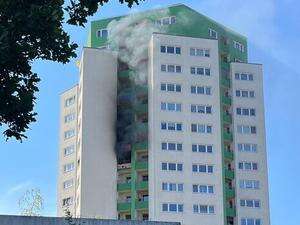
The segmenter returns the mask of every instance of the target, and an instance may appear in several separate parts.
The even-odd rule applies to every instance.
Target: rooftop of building
[[[176,7],[190,10],[204,17],[211,22],[217,25],[226,31],[238,36],[241,38],[246,40],[247,38],[246,36],[239,33],[231,29],[205,15],[190,7],[182,3],[177,3],[179,4],[173,4],[168,6],[152,9],[147,10],[139,12],[135,12],[134,14],[140,14],[153,12],[163,10],[172,8],[176,8]],[[116,19],[116,20],[127,16],[131,14],[124,14],[122,15],[110,17],[107,17],[91,21],[94,23],[106,20],[112,20]]]

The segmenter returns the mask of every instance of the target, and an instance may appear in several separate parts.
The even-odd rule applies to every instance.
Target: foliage
[[[87,21],[87,16],[92,16],[99,8],[110,0],[70,0],[64,6],[64,0],[0,0],[0,126],[5,126],[4,136],[8,139],[13,137],[21,142],[26,137],[25,133],[29,128],[29,124],[36,121],[36,112],[34,112],[34,107],[36,99],[36,93],[39,91],[38,86],[40,79],[37,74],[32,71],[32,62],[38,59],[47,60],[63,63],[68,63],[70,59],[76,57],[75,51],[78,46],[70,41],[70,36],[63,30],[64,16],[65,11],[69,16],[67,23],[74,25],[84,26]],[[126,3],[130,8],[134,3],[139,4],[140,0],[119,0],[121,4]]]
[[[32,190],[27,190],[24,195],[20,198],[18,203],[19,205],[21,215],[26,216],[40,216],[41,211],[43,208],[44,201],[40,191],[39,189],[30,189]]]

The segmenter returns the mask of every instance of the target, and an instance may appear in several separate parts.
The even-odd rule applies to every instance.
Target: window
[[[207,95],[211,95],[211,87],[205,86],[191,86],[191,93],[194,94],[200,94]]]
[[[193,75],[200,75],[205,76],[203,75],[208,76],[212,75],[211,74],[211,72],[210,68],[200,67],[191,67],[190,69],[190,73]]]
[[[75,96],[73,96],[71,97],[66,99],[65,102],[65,107],[68,107],[74,104],[75,102]]]
[[[102,30],[98,30],[97,33],[97,37],[106,38],[107,38],[109,33],[107,29],[100,29]]]
[[[215,39],[219,38],[218,37],[218,35],[216,31],[210,28],[209,29],[209,36]]]
[[[68,123],[74,120],[75,118],[75,113],[71,113],[67,115],[64,117],[64,122],[67,123]]]
[[[190,48],[190,56],[194,56],[205,57],[210,57],[210,50],[208,49],[192,48]]]
[[[262,219],[250,218],[242,218],[241,221],[241,225],[262,225],[261,220]]]
[[[212,132],[212,127],[211,125],[199,124],[191,124],[191,132],[196,133],[206,133],[211,134]]]
[[[193,211],[194,213],[207,214],[213,214],[215,213],[214,206],[210,205],[202,205],[194,204],[193,207]]]
[[[74,153],[75,149],[75,146],[73,145],[71,145],[64,148],[64,156],[67,156],[73,153]]]
[[[172,17],[165,17],[160,19],[156,21],[156,24],[161,26],[175,24],[176,22],[176,17],[174,16],[170,16]]]
[[[237,132],[241,134],[256,134],[256,126],[242,125],[237,125]]]
[[[237,80],[252,81],[253,81],[253,74],[245,73],[235,73],[235,79]]]
[[[163,182],[162,185],[162,190],[165,191],[183,192],[183,184],[181,183],[173,183]]]
[[[192,167],[192,172],[201,173],[213,173],[213,166],[211,165],[197,164],[193,164]]]
[[[182,89],[180,84],[166,83],[161,83],[161,91],[174,92],[181,92]]]
[[[161,102],[161,110],[164,111],[172,111],[181,112],[182,106],[180,103],[173,103],[165,102]]]
[[[65,207],[69,206],[73,204],[73,197],[67,197],[69,198],[64,198],[62,203],[63,207]]]
[[[255,171],[253,170],[257,171],[258,169],[258,164],[254,162],[239,162],[239,169],[242,170],[251,170]]]
[[[162,170],[169,171],[183,171],[183,164],[181,163],[162,163]]]
[[[213,194],[214,192],[214,187],[211,185],[202,185],[194,184],[193,186],[192,184],[192,189],[193,193],[198,193],[209,194]]]
[[[240,107],[236,108],[236,113],[237,115],[248,116],[255,116],[256,114],[256,112],[254,108],[243,108]]]
[[[208,153],[212,153],[213,151],[213,147],[212,145],[196,144],[192,144],[192,152]]]
[[[177,73],[182,73],[182,67],[179,65],[170,65],[162,64],[161,66],[161,70],[162,72]]]
[[[256,208],[260,208],[260,200],[246,199],[241,199],[240,202],[240,206],[243,207]]]
[[[165,53],[174,54],[180,55],[181,53],[181,47],[171,46],[169,46],[161,45],[160,50],[161,53]]]
[[[161,148],[162,150],[177,151],[182,151],[183,146],[182,143],[168,142],[162,142],[161,144]]]
[[[72,130],[68,130],[64,132],[64,139],[68,139],[75,136],[75,129],[70,129]]]
[[[171,203],[163,203],[162,206],[162,211],[165,212],[172,212],[176,213],[183,212],[183,204]]]
[[[256,144],[242,143],[238,143],[238,150],[241,152],[257,152],[257,146]]]
[[[182,131],[182,123],[170,122],[161,122],[161,130],[177,131]]]
[[[240,188],[243,189],[255,189],[253,190],[257,189],[256,190],[260,188],[260,182],[257,180],[240,180],[239,183]]]
[[[236,97],[250,98],[254,98],[255,96],[254,91],[242,90],[236,90]]]
[[[233,41],[234,47],[234,48],[240,50],[238,51],[244,52],[245,50],[245,49],[244,45],[236,41]]]
[[[71,180],[65,180],[67,181],[63,182],[63,188],[66,189],[67,189],[73,186],[74,182],[73,183],[73,179],[69,179]]]
[[[191,107],[191,111],[192,113],[207,114],[211,114],[212,112],[212,106],[202,105],[196,105],[192,104]]]
[[[74,170],[74,163],[67,163],[69,164],[65,164],[64,167],[64,172],[70,172]]]

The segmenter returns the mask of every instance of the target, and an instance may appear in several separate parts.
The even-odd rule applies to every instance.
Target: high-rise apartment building
[[[111,18],[92,22],[89,36],[88,47],[84,48],[79,67],[80,73],[79,84],[61,95],[61,119],[59,175],[58,184],[58,215],[63,217],[66,206],[73,215],[80,217],[91,217],[167,221],[177,221],[185,225],[270,225],[264,117],[263,82],[262,65],[247,63],[247,39],[188,7],[181,4],[138,14],[133,20],[132,16]],[[121,33],[115,33],[114,27],[122,28],[121,32],[131,31],[122,40]],[[121,39],[116,47],[111,40],[112,37]],[[135,40],[133,35],[149,35]]]

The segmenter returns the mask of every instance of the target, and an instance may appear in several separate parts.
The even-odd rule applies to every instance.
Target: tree
[[[63,30],[64,16],[65,12],[68,16],[67,23],[72,25],[83,26],[87,21],[87,16],[92,16],[99,8],[110,0],[69,0],[67,6],[64,6],[64,0],[0,0],[0,126],[5,126],[4,136],[7,140],[12,137],[20,141],[26,138],[25,133],[31,123],[36,121],[36,112],[34,112],[34,107],[36,98],[35,94],[39,91],[38,86],[40,79],[36,73],[32,72],[31,66],[33,61],[38,59],[49,60],[62,63],[68,63],[70,59],[76,57],[75,50],[79,46],[75,43],[70,42],[70,36]],[[121,4],[125,3],[130,7],[144,0],[118,0]]]
[[[40,216],[41,211],[43,208],[44,201],[40,191],[39,189],[30,189],[32,190],[27,190],[21,198],[20,198],[18,203],[19,205],[21,215],[28,216]]]

